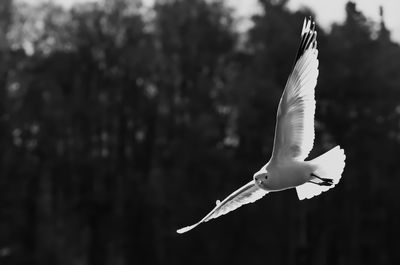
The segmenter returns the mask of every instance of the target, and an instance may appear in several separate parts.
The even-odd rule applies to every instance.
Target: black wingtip
[[[313,20],[311,16],[309,17],[304,19],[303,26],[301,34],[301,40],[299,48],[297,53],[295,62],[303,55],[305,51],[311,48],[315,48],[317,47],[317,43],[316,39],[317,33],[315,29],[316,27],[315,21]]]

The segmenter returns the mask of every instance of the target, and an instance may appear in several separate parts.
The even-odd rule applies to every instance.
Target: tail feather
[[[345,157],[344,150],[337,146],[320,156],[310,161],[316,168],[313,173],[318,176],[322,178],[327,178],[332,179],[332,185],[328,186],[321,186],[311,183],[306,183],[297,187],[296,188],[297,194],[300,200],[309,199],[322,193],[332,188],[339,183],[344,169],[345,163]]]

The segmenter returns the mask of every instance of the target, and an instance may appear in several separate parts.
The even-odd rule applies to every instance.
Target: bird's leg
[[[321,180],[324,182],[326,182],[330,184],[334,183],[333,182],[333,179],[327,178],[322,178],[313,173],[311,173],[311,177],[312,176]]]
[[[319,183],[315,182],[314,182],[311,180],[308,181],[308,182],[313,184],[320,185]]]
[[[311,180],[310,180],[307,182],[321,186],[331,186],[332,184],[333,183],[327,182],[322,182],[318,183]]]

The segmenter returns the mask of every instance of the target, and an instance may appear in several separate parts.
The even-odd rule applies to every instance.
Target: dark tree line
[[[253,17],[253,26],[245,33],[238,33],[232,12],[222,1],[188,0],[159,1],[148,11],[140,1],[108,0],[95,4],[81,4],[68,11],[49,3],[34,7],[9,0],[0,2],[0,264],[42,265],[49,264],[115,265],[138,264],[394,264],[400,260],[397,243],[400,219],[398,198],[400,143],[400,46],[392,40],[383,20],[378,22],[369,20],[350,1],[346,6],[346,20],[328,32],[318,27],[320,71],[316,93],[316,139],[312,157],[339,143],[346,151],[347,163],[342,181],[335,189],[312,200],[299,202],[294,191],[271,194],[263,200],[204,225],[186,235],[177,235],[174,230],[199,219],[210,210],[214,203],[245,183],[268,160],[272,146],[276,109],[295,55],[304,16],[314,15],[312,10],[289,11],[284,0],[260,0],[262,14]]]

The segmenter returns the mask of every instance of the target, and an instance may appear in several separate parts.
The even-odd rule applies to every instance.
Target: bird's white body
[[[312,179],[311,173],[315,170],[315,166],[313,166],[310,162],[295,160],[290,160],[282,162],[281,163],[274,160],[272,160],[265,165],[260,171],[256,173],[254,178],[256,185],[265,190],[271,192],[275,191],[279,191],[296,187],[303,184]],[[256,176],[262,176],[264,175],[268,175],[268,181],[264,182],[259,180]]]
[[[271,158],[268,163],[255,173],[252,180],[225,198],[222,202],[218,200],[213,210],[196,224],[177,230],[178,233],[183,233],[192,229],[201,223],[211,220],[236,209],[245,204],[251,203],[261,198],[268,193],[294,188],[300,200],[312,198],[334,187],[340,180],[345,164],[345,158],[344,151],[337,146],[318,157],[311,160],[305,161],[313,147],[314,137],[315,91],[318,74],[318,54],[316,37],[315,24],[310,20],[305,19],[301,36],[301,43],[296,58],[295,64],[287,82],[278,107],[274,144]]]

